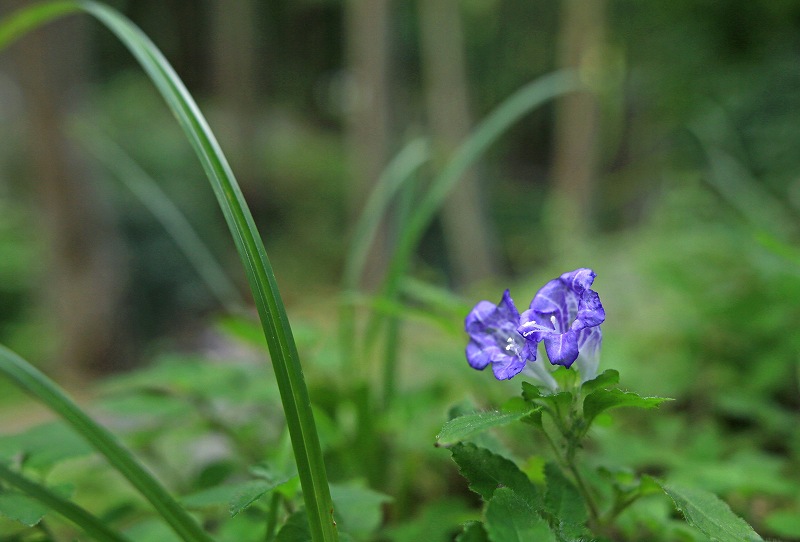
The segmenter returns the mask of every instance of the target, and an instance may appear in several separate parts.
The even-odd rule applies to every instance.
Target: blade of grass
[[[112,466],[131,482],[183,540],[195,542],[208,542],[212,540],[158,482],[109,431],[95,422],[85,413],[52,381],[25,360],[4,346],[0,344],[0,373],[4,374],[17,386],[39,400],[61,417],[82,436],[86,439],[88,443],[106,458]]]
[[[397,298],[402,280],[409,267],[414,251],[448,195],[469,167],[502,135],[515,123],[528,113],[549,100],[582,87],[577,76],[573,71],[560,71],[542,77],[521,88],[498,106],[472,131],[470,135],[458,148],[442,171],[434,178],[422,199],[413,209],[407,222],[398,229],[400,237],[391,257],[389,267],[381,289],[381,296],[393,300]],[[386,356],[388,366],[384,371],[384,389],[394,385],[394,356]],[[380,315],[373,314],[367,326],[366,337],[374,337],[381,322]]]
[[[5,18],[0,26],[0,51],[4,48],[30,31],[39,27],[66,14],[73,13],[80,9],[75,1],[66,0],[45,3],[21,9]]]
[[[549,100],[580,88],[580,84],[576,74],[570,71],[560,71],[542,77],[523,87],[504,101],[477,126],[470,135],[459,147],[442,171],[435,177],[423,198],[414,208],[407,224],[400,230],[401,235],[392,257],[383,290],[384,295],[395,295],[398,289],[400,279],[409,265],[413,252],[448,195],[462,177],[465,171],[502,135],[515,123],[528,113]]]
[[[234,314],[240,312],[244,306],[244,300],[236,287],[186,217],[152,177],[145,172],[119,145],[92,132],[87,126],[77,125],[71,130],[92,153],[151,213],[167,232],[207,286],[210,291],[227,311]]]
[[[70,521],[82,529],[87,535],[100,542],[130,542],[125,537],[106,526],[101,520],[76,504],[60,496],[44,486],[25,477],[9,468],[0,461],[0,478]]]
[[[343,285],[346,292],[354,292],[358,287],[358,282],[363,272],[368,250],[373,241],[382,217],[386,214],[387,208],[398,191],[417,169],[431,158],[429,143],[421,138],[413,140],[404,146],[389,163],[381,174],[368,198],[354,229],[352,239],[345,262],[343,277]]]
[[[356,308],[351,302],[359,288],[358,283],[363,274],[369,249],[373,242],[382,218],[396,194],[408,181],[412,176],[431,156],[428,142],[419,138],[408,143],[390,162],[381,174],[371,192],[355,226],[346,259],[342,280],[342,300],[340,308],[339,330],[340,334],[340,347],[345,366],[350,372],[359,371],[355,363],[359,356],[356,350]]]
[[[319,440],[297,350],[267,254],[252,217],[230,167],[206,121],[193,99],[169,63],[145,34],[117,11],[96,2],[75,2],[77,7],[95,17],[117,36],[139,62],[168,105],[196,153],[215,193],[243,263],[268,344],[301,482],[312,539],[316,542],[330,542],[338,540],[329,488]],[[43,9],[41,5],[29,9]]]

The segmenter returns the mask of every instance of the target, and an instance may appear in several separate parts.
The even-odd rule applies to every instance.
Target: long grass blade
[[[354,228],[345,263],[342,281],[342,299],[339,322],[340,342],[341,351],[347,370],[356,371],[355,361],[358,356],[356,352],[356,308],[354,302],[357,297],[358,283],[363,274],[369,249],[375,239],[382,217],[386,215],[388,208],[400,189],[404,187],[418,169],[431,158],[429,142],[419,137],[405,145],[386,167],[376,182]]]
[[[442,171],[434,178],[422,199],[413,209],[406,223],[399,226],[400,237],[391,257],[389,267],[379,295],[391,300],[397,299],[403,278],[412,260],[414,251],[448,195],[462,177],[466,170],[501,136],[515,123],[528,113],[549,100],[561,95],[582,88],[577,75],[570,71],[560,71],[542,77],[523,87],[503,102],[471,132],[470,136],[460,145]],[[391,390],[395,386],[396,356],[388,352],[384,359],[383,390]],[[376,337],[382,318],[374,312],[367,326],[366,338]],[[397,338],[399,322],[395,320],[390,323],[388,334],[391,343],[400,343]]]
[[[435,177],[423,198],[414,208],[407,224],[401,230],[401,235],[391,261],[383,292],[393,295],[397,292],[400,280],[412,257],[413,252],[450,192],[454,188],[465,172],[487,149],[515,123],[537,107],[556,97],[580,88],[580,83],[576,74],[570,71],[560,71],[541,77],[517,91],[503,102],[475,128],[468,138],[461,144],[443,170]]]
[[[234,284],[184,214],[147,172],[117,144],[92,133],[87,127],[78,125],[73,131],[80,140],[92,153],[141,203],[156,219],[170,236],[218,301],[228,312],[235,313],[240,312],[245,305],[244,300]]]
[[[68,0],[45,3],[22,9],[6,17],[0,26],[0,51],[30,31],[62,16],[79,10],[78,2]]]
[[[128,539],[108,527],[99,519],[81,507],[53,492],[48,488],[21,475],[0,462],[0,478],[62,516],[82,529],[86,534],[99,542],[130,542]]]
[[[355,226],[347,256],[343,276],[343,284],[345,291],[355,291],[358,286],[358,281],[364,270],[367,253],[374,239],[382,217],[386,214],[387,209],[399,190],[415,171],[431,158],[431,153],[429,144],[425,139],[417,138],[406,144],[388,164],[376,182],[374,187]]]
[[[171,66],[158,49],[140,29],[112,8],[95,2],[76,2],[77,7],[95,17],[120,39],[138,61],[166,102],[188,139],[210,181],[243,263],[268,344],[297,464],[313,542],[332,542],[338,539],[322,453],[299,357],[285,310],[264,245],[233,173],[217,141],[193,99]],[[40,5],[30,9],[45,9]]]
[[[94,448],[107,459],[112,466],[131,482],[182,539],[188,542],[211,542],[210,538],[160,484],[109,431],[95,422],[85,413],[51,380],[22,358],[4,346],[0,345],[0,372],[6,375],[14,384],[46,405],[69,424]]]

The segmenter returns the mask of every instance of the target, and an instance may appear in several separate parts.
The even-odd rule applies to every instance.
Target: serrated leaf
[[[542,409],[535,409],[528,415],[525,416],[520,420],[524,423],[543,429]]]
[[[518,420],[525,416],[530,414],[533,410],[506,412],[500,411],[482,412],[465,415],[451,420],[446,423],[436,438],[437,446],[450,446],[486,430],[491,428],[503,426]]]
[[[264,480],[252,480],[242,484],[229,503],[229,511],[231,518],[235,516],[248,508],[259,500],[265,495],[287,480],[283,480],[279,483],[271,482]]]
[[[581,386],[581,391],[584,396],[589,394],[598,389],[605,389],[617,384],[619,381],[619,372],[612,369],[608,369],[593,379],[584,382]]]
[[[31,527],[38,524],[48,510],[47,507],[35,500],[21,493],[15,492],[0,492],[0,515],[4,516],[20,523],[26,526]]]
[[[456,538],[455,542],[489,542],[488,535],[482,523],[478,521],[472,521],[465,524],[462,532]]]
[[[539,388],[528,382],[522,381],[522,397],[527,401],[532,401],[539,398],[543,397],[541,392]]]
[[[414,517],[392,526],[386,528],[387,538],[393,542],[452,542],[452,526],[461,524],[475,517],[475,512],[467,503],[459,499],[445,497],[430,502]]]
[[[486,531],[491,542],[556,542],[555,536],[544,519],[539,516],[522,498],[509,488],[498,488],[486,507]]]
[[[278,532],[274,542],[311,542],[311,535],[305,510],[300,509],[292,514]]]
[[[763,542],[762,538],[741,518],[732,512],[728,505],[712,493],[699,489],[660,483],[662,488],[672,499],[677,509],[681,512],[688,523],[702,532],[716,542]]]
[[[355,485],[339,485],[331,484],[330,488],[338,523],[340,523],[340,527],[357,536],[366,537],[380,526],[383,517],[382,508],[383,504],[392,501],[391,497],[368,488]]]
[[[539,510],[543,504],[542,498],[537,488],[523,472],[511,461],[488,450],[469,443],[456,445],[452,449],[452,457],[459,467],[461,473],[469,482],[470,489],[480,495],[485,501],[489,501],[498,488],[503,487],[511,489],[518,496],[523,499],[532,510]]]
[[[522,385],[523,392],[521,397],[530,403],[551,405],[557,409],[568,408],[572,402],[572,394],[565,391],[553,394],[542,394],[541,390],[535,386],[527,382],[523,382]]]
[[[73,430],[61,422],[50,422],[29,428],[25,431],[14,435],[4,436],[0,441],[0,458],[8,459],[19,453],[23,454],[25,466],[31,468],[45,470],[64,460],[89,455],[93,452],[92,448]]]
[[[599,414],[609,409],[621,407],[654,408],[666,401],[670,401],[671,399],[659,397],[643,397],[633,392],[627,392],[617,389],[605,390],[607,389],[598,389],[590,394],[584,399],[583,408],[584,417],[587,424],[591,424],[592,420]]]
[[[231,484],[225,484],[206,489],[189,495],[181,499],[182,504],[188,508],[194,509],[226,505],[232,518],[249,507],[271,491],[293,477],[289,477],[275,481],[259,479]]]
[[[547,491],[545,497],[545,508],[555,518],[555,525],[560,533],[569,538],[577,538],[585,533],[584,525],[588,519],[588,513],[582,496],[575,486],[564,475],[559,467],[552,463],[547,463],[545,467],[545,476],[547,484]]]
[[[240,488],[242,484],[224,484],[212,487],[185,496],[180,499],[182,505],[190,509],[199,509],[203,508],[229,505],[234,496]]]

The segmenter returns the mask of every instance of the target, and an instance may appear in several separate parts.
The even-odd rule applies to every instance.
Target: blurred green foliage
[[[800,218],[800,95],[800,4],[789,0],[644,2],[609,1],[607,80],[602,90],[603,131],[594,236],[564,248],[541,238],[553,120],[550,108],[526,119],[493,148],[484,164],[492,216],[503,249],[507,273],[522,299],[547,277],[578,265],[593,266],[608,313],[601,367],[619,369],[625,388],[677,399],[657,414],[626,414],[593,430],[588,457],[611,470],[627,468],[695,484],[720,494],[763,535],[784,540],[800,540],[800,333],[800,266],[797,259]],[[369,508],[369,515],[341,518],[383,541],[452,540],[453,526],[478,517],[479,508],[444,451],[431,446],[451,404],[485,408],[498,406],[518,388],[467,368],[458,324],[465,303],[496,296],[497,284],[483,284],[437,305],[406,290],[404,306],[390,309],[408,319],[402,352],[399,400],[382,417],[370,419],[370,404],[335,354],[334,290],[346,245],[346,178],[342,112],[335,98],[335,76],[342,67],[342,2],[259,2],[257,131],[254,140],[257,176],[245,187],[289,303],[333,480],[340,483],[366,477],[372,490],[344,485],[341,495]],[[265,368],[251,359],[265,354],[246,340],[249,322],[235,319],[190,344],[205,351],[195,358],[172,353],[186,327],[203,327],[216,306],[204,286],[145,210],[118,185],[110,183],[119,225],[130,250],[131,291],[126,307],[132,327],[148,341],[145,350],[161,353],[150,367],[102,383],[98,408],[169,485],[194,502],[211,525],[221,524],[239,490],[265,481],[261,463],[290,472],[291,456],[283,430],[277,392]],[[201,171],[148,82],[128,70],[132,62],[110,36],[92,29],[93,83],[81,118],[97,124],[157,179],[223,261],[237,269],[210,191],[191,188]],[[557,3],[463,1],[467,57],[476,118],[481,116],[519,86],[553,67],[558,24]],[[3,458],[25,449],[28,463],[52,484],[72,484],[77,499],[128,527],[134,540],[169,540],[135,497],[96,458],[80,455],[60,426],[49,425],[0,439]],[[36,239],[24,183],[0,178],[0,342],[43,354],[50,348],[41,316],[34,310],[40,270],[32,264],[46,243]],[[196,4],[142,0],[122,6],[158,44],[205,103],[213,123],[226,124],[226,105],[213,96],[202,35],[209,22]],[[408,120],[403,130],[419,132],[420,104],[417,39],[412,7],[397,7],[395,23],[397,117]],[[642,501],[622,515],[620,540],[697,540],[664,498]],[[219,540],[246,540],[262,527],[268,493],[225,523]],[[446,285],[447,269],[441,258],[442,244],[436,225],[428,235],[418,274]],[[514,458],[542,443],[512,430],[492,436],[491,449]],[[43,455],[42,436],[62,443],[60,458]],[[289,481],[280,491],[293,503],[298,488]],[[0,524],[0,532],[23,532],[9,522]],[[4,169],[20,159],[2,154]],[[233,485],[214,497],[202,492]],[[357,375],[366,386],[373,375]],[[386,525],[376,525],[383,509]]]

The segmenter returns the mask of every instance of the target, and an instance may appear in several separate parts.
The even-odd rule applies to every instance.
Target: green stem
[[[0,462],[0,477],[32,498],[40,502],[50,509],[56,512],[85,531],[87,535],[100,542],[130,542],[126,538],[112,530],[99,519],[81,507],[54,493],[49,489],[17,473]],[[48,530],[43,525],[41,529]]]
[[[407,271],[413,253],[425,232],[448,195],[469,167],[504,133],[527,113],[548,100],[579,88],[579,82],[574,72],[560,71],[542,77],[520,89],[504,101],[472,131],[469,137],[460,145],[444,168],[433,180],[423,198],[415,207],[406,227],[400,232],[401,236],[392,256],[387,274],[382,290],[382,295],[393,300],[397,295],[402,277]]]
[[[279,508],[281,505],[283,498],[279,491],[273,491],[270,499],[270,503],[268,509],[268,514],[266,524],[265,542],[272,542],[274,541],[277,529]]]
[[[285,310],[263,242],[228,162],[197,105],[168,61],[142,31],[117,11],[98,3],[87,1],[33,5],[13,15],[8,23],[0,24],[0,47],[40,24],[71,10],[81,10],[95,17],[120,39],[138,61],[164,99],[192,146],[208,178],[227,223],[246,272],[268,345],[298,469],[313,542],[336,542],[338,538],[322,452],[298,353]],[[48,13],[29,23],[31,16],[48,9]],[[190,539],[205,540],[198,535]]]
[[[85,413],[54,383],[34,367],[13,352],[0,345],[0,373],[4,373],[14,384],[42,402],[62,418],[95,449],[119,472],[152,504],[154,508],[184,541],[211,542],[211,538],[204,532],[196,522],[170,495],[164,487],[138,462],[127,448],[123,447],[109,431],[95,422]]]
[[[604,526],[610,525],[621,513],[638,500],[640,496],[637,492],[625,499],[618,500],[606,516],[601,519],[600,524]]]
[[[591,522],[596,525],[600,524],[600,517],[598,507],[588,487],[573,460],[567,459],[568,468],[576,482],[579,491],[583,497],[589,509],[590,517]]]
[[[600,515],[598,506],[590,490],[576,464],[575,458],[579,441],[576,437],[575,428],[581,418],[576,419],[575,400],[569,412],[570,424],[565,424],[559,405],[555,404],[555,412],[549,409],[545,409],[550,415],[566,442],[566,451],[562,454],[546,430],[542,428],[549,443],[559,461],[571,474],[581,495],[589,510],[591,525],[600,525]],[[573,397],[578,397],[577,390],[572,389]]]

